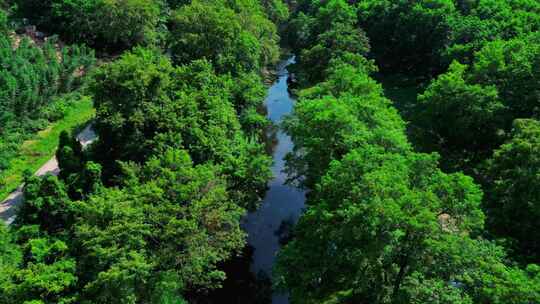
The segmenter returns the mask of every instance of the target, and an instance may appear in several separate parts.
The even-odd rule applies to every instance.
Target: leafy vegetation
[[[321,77],[315,78],[300,73],[300,98],[293,114],[284,123],[284,128],[293,138],[295,149],[287,156],[287,167],[292,179],[310,190],[306,210],[295,228],[292,239],[279,253],[274,278],[276,287],[290,292],[291,303],[531,303],[539,301],[540,278],[535,237],[537,225],[534,221],[539,201],[534,183],[538,174],[534,157],[537,123],[536,119],[516,120],[509,141],[498,148],[507,137],[508,123],[517,117],[535,115],[533,106],[523,106],[535,92],[535,35],[507,23],[500,29],[501,36],[490,41],[475,41],[469,46],[473,59],[456,56],[457,42],[450,48],[446,39],[451,38],[454,24],[459,16],[478,14],[489,6],[493,10],[504,1],[473,1],[470,8],[458,1],[359,1],[357,5],[335,0],[324,2],[303,2],[293,16],[288,36],[302,38],[312,31],[321,37],[335,28],[326,21],[346,17],[352,25],[364,27],[372,45],[370,53],[383,68],[383,72],[412,73],[430,75],[444,70],[447,56],[455,60],[444,74],[437,76],[418,98],[413,110],[415,127],[424,134],[422,150],[439,151],[443,154],[415,152],[406,135],[404,122],[388,100],[383,97],[382,88],[368,75],[376,71],[360,51],[345,53],[327,48],[333,58],[329,64],[319,67]],[[319,44],[315,38],[288,40],[300,52],[296,68],[301,70],[310,53],[302,51]],[[512,81],[527,83],[529,90],[509,89]],[[461,172],[453,172],[457,168],[468,169],[482,185]],[[512,4],[526,10],[533,9],[522,2]],[[329,11],[333,13],[322,20],[316,17]],[[530,20],[531,15],[518,14],[519,18]],[[493,23],[496,16],[484,16]],[[515,32],[505,33],[508,28],[514,28]],[[507,242],[499,242],[500,237],[507,238]],[[495,148],[494,157],[486,162]],[[485,175],[478,173],[487,167]]]
[[[362,0],[358,1],[200,0],[0,0],[0,179],[9,189],[24,181],[24,199],[11,226],[0,225],[0,304],[97,303],[214,303],[232,301],[263,303],[271,301],[267,279],[250,274],[246,261],[254,252],[247,246],[241,219],[259,206],[271,177],[271,162],[265,140],[270,123],[264,115],[265,81],[280,55],[279,42],[296,56],[288,81],[298,98],[294,111],[280,125],[295,144],[285,158],[288,183],[307,190],[305,212],[285,238],[271,278],[276,290],[289,293],[291,304],[336,303],[530,304],[540,302],[540,220],[540,3],[535,0]],[[97,140],[84,150],[70,129],[93,114]],[[22,171],[36,169],[56,148],[60,174],[35,177]],[[407,79],[386,90],[375,79]],[[395,104],[388,98],[407,91],[407,96]],[[222,287],[238,288],[232,297]],[[94,49],[100,61],[95,69]]]
[[[92,52],[86,48],[74,47],[66,47],[59,50],[55,47],[55,39],[48,40],[42,47],[37,47],[28,39],[23,39],[14,47],[15,41],[5,33],[0,38],[1,65],[4,67],[0,73],[0,126],[0,170],[6,169],[8,162],[16,151],[21,142],[34,132],[43,128],[48,122],[57,120],[63,116],[63,109],[68,107],[73,98],[57,98],[61,94],[69,92],[76,88],[80,83],[79,72],[89,67],[93,62]]]
[[[81,125],[89,121],[93,118],[95,111],[93,107],[92,102],[88,97],[82,97],[81,99],[77,98],[76,101],[68,105],[64,111],[64,117],[56,121],[45,129],[39,132],[30,139],[22,143],[17,152],[10,159],[6,168],[0,176],[0,183],[1,187],[0,196],[2,200],[9,195],[9,193],[18,187],[23,180],[25,172],[35,172],[54,155],[59,143],[59,137],[62,132],[79,129]]]
[[[79,93],[74,93],[82,84],[84,72],[90,68],[95,62],[93,51],[85,47],[76,46],[67,46],[61,47],[55,37],[42,41],[34,41],[28,38],[15,35],[7,31],[0,33],[0,64],[3,68],[0,72],[0,140],[0,197],[4,198],[8,192],[14,189],[21,180],[22,173],[25,169],[36,170],[53,154],[56,146],[56,138],[62,129],[70,128],[89,119],[91,110],[89,102],[85,102]],[[55,123],[54,127],[43,134],[36,142],[31,141],[22,146],[24,141],[33,139],[33,134],[48,127],[51,123]]]
[[[59,176],[25,177],[24,200],[12,225],[1,230],[2,303],[185,303],[203,298],[222,285],[226,277],[221,265],[244,251],[246,235],[239,225],[246,212],[257,207],[264,194],[270,175],[271,160],[266,154],[262,134],[269,123],[260,111],[264,97],[263,70],[277,61],[278,54],[276,25],[269,20],[261,3],[253,1],[176,3],[170,14],[162,2],[138,1],[52,1],[49,14],[33,17],[65,22],[58,28],[50,28],[67,40],[84,42],[101,50],[131,50],[89,72],[83,88],[92,99],[95,112],[93,127],[99,139],[85,150],[69,131],[55,134],[58,145],[56,156],[61,170]],[[179,53],[181,41],[192,43],[215,42],[224,49],[199,47],[197,52]],[[158,46],[166,46],[165,36],[159,36],[157,26],[170,24],[170,57]],[[154,4],[158,5],[158,23],[143,14]],[[209,15],[214,9],[223,24],[216,23],[214,18],[198,19],[197,14]],[[194,19],[199,21],[190,31],[180,23]],[[205,35],[213,32],[223,41],[213,41]],[[88,28],[82,33],[69,32],[79,28],[79,22]],[[283,12],[274,12],[273,18],[283,21]],[[37,114],[44,115],[45,110],[35,108]],[[73,92],[75,87],[70,85],[65,92]],[[19,6],[17,13],[24,12],[25,6]],[[26,2],[30,5],[47,4]]]
[[[244,72],[259,70],[263,67],[276,62],[279,52],[277,48],[277,35],[275,25],[268,20],[260,5],[247,6],[243,3],[234,1],[228,6],[220,1],[214,1],[210,3],[203,1],[192,1],[189,5],[185,5],[173,12],[170,42],[173,57],[177,63],[186,63],[191,60],[205,58],[212,62],[218,73],[230,73],[234,75]]]
[[[29,18],[32,22],[45,30],[59,34],[62,38],[72,42],[83,43],[101,49],[106,49],[113,51],[129,48],[135,45],[156,43],[160,37],[159,25],[162,21],[161,17],[162,1],[148,0],[47,0],[42,1],[28,0],[16,0],[18,14],[22,17]]]
[[[540,138],[540,121],[532,119],[516,119],[514,125],[510,139],[504,144],[497,148],[489,162],[487,190],[488,197],[487,202],[487,210],[490,215],[488,223],[492,225],[495,233],[500,236],[510,236],[511,248],[516,250],[515,254],[528,261],[538,261],[538,243],[531,237],[538,234],[539,227],[537,223],[538,207],[539,158]]]
[[[505,40],[540,30],[540,4],[533,0],[516,1],[476,0],[471,1],[449,0],[389,1],[367,0],[358,2],[358,23],[367,33],[373,49],[373,55],[383,70],[418,75],[433,75],[444,71],[446,66],[456,59],[468,64],[474,57],[474,53],[482,48],[486,43],[499,39]]]

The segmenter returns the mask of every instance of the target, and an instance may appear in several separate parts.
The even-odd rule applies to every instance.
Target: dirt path
[[[12,223],[15,217],[18,206],[22,203],[23,199],[23,191],[24,184],[21,184],[18,188],[7,197],[0,205],[0,219],[8,224],[8,225]],[[35,174],[37,176],[42,176],[47,174],[58,175],[59,171],[58,163],[55,157],[53,157],[42,166]],[[96,134],[92,131],[91,126],[87,126],[82,132],[78,134],[77,138],[84,148],[89,144],[96,138]]]

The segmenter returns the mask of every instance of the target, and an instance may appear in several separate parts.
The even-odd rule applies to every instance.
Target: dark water
[[[260,208],[247,216],[244,227],[248,235],[248,242],[254,249],[251,268],[252,272],[257,274],[263,273],[270,277],[275,258],[280,246],[280,240],[283,234],[299,217],[304,207],[305,193],[293,186],[285,185],[286,175],[283,171],[285,163],[283,157],[293,149],[293,144],[289,136],[278,130],[276,136],[277,143],[272,153],[274,162],[272,169],[274,177],[270,184],[264,200]],[[265,103],[267,108],[267,116],[274,124],[278,125],[284,116],[292,112],[295,100],[289,95],[287,82],[288,74],[286,66],[294,62],[294,57],[281,63],[278,70],[278,79],[269,89]],[[283,304],[288,303],[287,296],[274,293],[272,297],[272,304]]]
[[[286,240],[289,231],[300,215],[304,207],[305,196],[303,192],[294,187],[285,185],[286,175],[283,171],[285,164],[283,157],[294,148],[291,139],[277,128],[269,130],[267,136],[272,143],[272,154],[274,162],[272,169],[274,177],[268,184],[269,188],[261,206],[257,211],[247,215],[242,226],[248,234],[248,244],[240,255],[232,258],[218,266],[226,273],[226,279],[221,288],[214,290],[207,294],[200,294],[188,295],[192,303],[203,304],[227,303],[234,304],[288,304],[287,295],[279,294],[272,292],[270,279],[273,265],[281,243]],[[269,89],[265,102],[267,109],[267,117],[277,126],[285,115],[291,113],[295,100],[289,95],[287,83],[288,73],[286,69],[287,65],[293,63],[294,58],[282,62],[278,69],[278,78]]]

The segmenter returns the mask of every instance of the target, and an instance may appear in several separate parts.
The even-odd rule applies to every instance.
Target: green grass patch
[[[53,123],[47,128],[37,133],[34,138],[25,142],[21,145],[17,155],[11,160],[8,168],[1,173],[0,180],[0,201],[2,201],[13,191],[19,186],[23,178],[23,173],[27,170],[35,172],[55,155],[60,133],[65,130],[74,130],[86,124],[93,118],[95,111],[91,99],[85,96],[81,100],[70,105],[63,118]]]

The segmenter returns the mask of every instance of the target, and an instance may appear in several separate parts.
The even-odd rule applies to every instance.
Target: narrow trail
[[[0,205],[0,220],[3,221],[8,225],[12,223],[15,218],[18,206],[22,203],[23,199],[23,190],[24,184],[21,184],[18,188],[9,195]],[[58,175],[59,171],[59,167],[55,156],[48,161],[40,168],[36,171],[35,176],[43,176],[47,174]],[[96,139],[96,135],[91,128],[90,124],[82,131],[77,135],[77,138],[83,147],[84,148]]]

